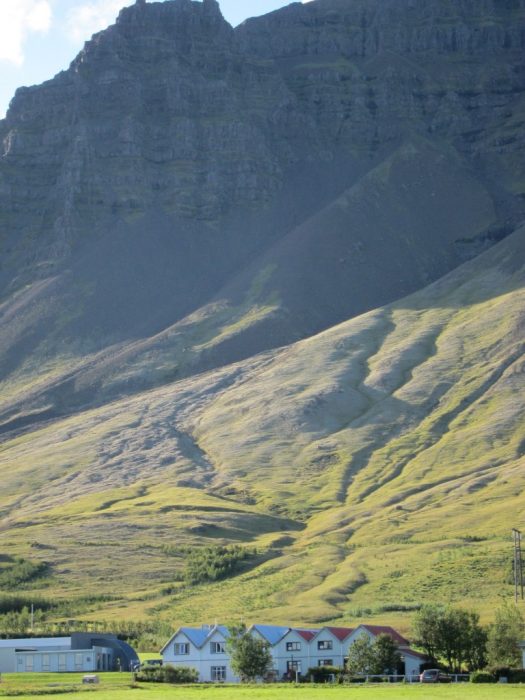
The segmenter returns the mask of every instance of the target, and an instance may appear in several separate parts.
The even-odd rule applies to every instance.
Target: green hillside
[[[276,622],[382,620],[408,629],[411,612],[423,602],[448,601],[479,609],[487,620],[500,596],[512,594],[510,528],[522,525],[525,505],[525,383],[523,378],[525,313],[525,228],[521,228],[496,246],[420,292],[356,318],[310,338],[238,363],[47,423],[6,440],[0,448],[3,573],[13,569],[16,557],[49,566],[19,580],[16,591],[33,596],[80,600],[77,617],[163,619],[174,623],[239,618]],[[184,568],[188,553],[212,544],[238,543],[258,551],[241,562],[234,576],[218,582],[187,585]],[[14,389],[5,382],[4,396]]]

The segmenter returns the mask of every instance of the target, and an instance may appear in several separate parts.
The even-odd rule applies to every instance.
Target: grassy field
[[[373,700],[377,698],[395,700],[507,700],[525,698],[525,685],[485,685],[457,684],[436,686],[415,684],[403,685],[386,684],[350,686],[312,685],[308,684],[294,685],[217,686],[213,685],[173,686],[154,684],[137,684],[131,687],[129,674],[100,674],[100,686],[81,686],[82,674],[5,674],[0,685],[0,696],[16,696],[21,700],[55,694],[62,698],[77,697],[81,694],[91,694],[94,700],[129,700],[143,698],[174,700],[274,700],[293,700],[300,698],[304,700],[345,700],[354,698],[358,700]]]

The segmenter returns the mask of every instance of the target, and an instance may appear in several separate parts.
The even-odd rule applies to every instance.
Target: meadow
[[[512,700],[525,697],[525,685],[505,685],[501,684],[475,685],[466,683],[438,686],[414,684],[367,684],[352,686],[305,684],[233,685],[213,685],[171,686],[160,684],[147,684],[133,683],[129,673],[101,673],[99,686],[82,685],[82,674],[3,674],[0,686],[0,697],[16,697],[20,700],[57,695],[61,698],[78,697],[80,693],[94,695],[93,700],[150,700],[250,700],[342,700],[435,700]]]

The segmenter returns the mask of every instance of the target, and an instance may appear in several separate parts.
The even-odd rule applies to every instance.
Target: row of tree
[[[478,613],[457,608],[426,605],[416,614],[413,627],[414,635],[414,643],[421,647],[431,660],[444,663],[452,673],[464,670],[473,671],[488,667],[497,668],[521,668],[521,652],[519,646],[523,633],[523,619],[518,607],[505,603],[501,608],[496,611],[494,623],[486,627],[480,625]]]

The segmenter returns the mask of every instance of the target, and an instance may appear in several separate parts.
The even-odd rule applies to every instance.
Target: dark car
[[[448,683],[452,681],[451,676],[439,669],[427,669],[421,673],[419,679],[421,683]]]

